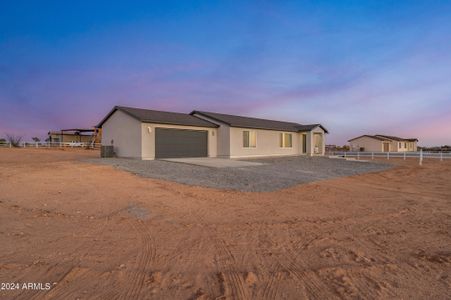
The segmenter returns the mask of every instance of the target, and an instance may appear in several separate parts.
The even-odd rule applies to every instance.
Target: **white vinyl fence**
[[[100,149],[101,145],[100,143],[93,143],[71,142],[21,142],[19,145],[20,148],[73,148],[96,149]],[[11,143],[5,142],[7,143],[0,143],[0,148],[14,148],[14,147]]]
[[[341,151],[331,151],[326,154],[333,156],[337,156],[346,158],[350,158],[366,160],[378,158],[383,158],[388,160],[392,158],[411,159],[418,159],[420,164],[422,164],[423,159],[436,159],[442,161],[446,159],[451,159],[451,152],[428,152],[424,151],[410,152],[363,152]]]

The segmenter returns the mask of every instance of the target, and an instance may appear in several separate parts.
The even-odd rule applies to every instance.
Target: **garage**
[[[174,128],[155,128],[155,158],[169,158],[192,157],[208,157],[208,131],[204,130],[172,129]]]

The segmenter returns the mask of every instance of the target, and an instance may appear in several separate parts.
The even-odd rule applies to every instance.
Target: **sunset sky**
[[[307,123],[322,123],[330,132],[326,143],[343,145],[350,138],[363,134],[383,134],[420,138],[420,146],[451,144],[451,1],[161,1],[129,1],[0,1],[0,136],[8,133],[45,138],[47,131],[55,129],[94,126],[115,104],[160,110],[188,112],[194,109]]]

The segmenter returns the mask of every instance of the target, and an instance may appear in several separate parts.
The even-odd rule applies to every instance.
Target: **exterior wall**
[[[227,125],[207,117],[199,114],[194,114],[194,116],[199,118],[210,122],[219,126],[217,130],[217,157],[226,158],[230,157],[230,126]]]
[[[292,134],[292,148],[283,148],[279,146],[280,133],[285,132],[283,131],[267,130],[230,127],[230,158],[269,156],[283,156],[306,155],[324,155],[325,151],[325,135],[323,130],[319,126],[311,131],[301,133],[293,132],[286,132]],[[251,130],[256,132],[256,148],[243,148],[243,137],[242,132],[246,130]],[[322,144],[317,154],[314,153],[314,133],[320,134],[322,138]],[[307,153],[302,153],[302,134],[307,134]]]
[[[364,147],[364,151],[373,152],[383,152],[383,142],[379,140],[368,137],[361,137],[359,138],[351,141],[350,144],[351,151],[360,151],[360,148]],[[391,145],[391,149],[393,149],[392,147]]]
[[[292,135],[292,148],[281,148],[279,144],[279,136],[282,131],[240,128],[232,127],[230,130],[230,158],[247,157],[270,156],[275,156],[300,155],[300,134],[295,132],[290,132]],[[243,148],[243,131],[250,130],[256,132],[256,148]]]
[[[371,152],[384,152],[384,146],[383,148],[384,143],[389,143],[389,152],[400,152],[417,151],[417,142],[399,141],[382,141],[378,140],[368,137],[361,137],[350,142],[351,151],[359,151],[360,147],[364,147],[364,151]],[[407,143],[406,147],[404,147],[404,143]],[[401,143],[401,148],[399,144],[399,143]]]
[[[120,110],[116,110],[102,126],[102,145],[111,145],[113,143],[115,153],[118,157],[141,158],[142,151],[141,146],[141,122],[133,118]]]
[[[140,139],[142,142],[141,147],[142,159],[147,160],[151,160],[155,159],[155,128],[167,128],[178,129],[199,130],[203,130],[208,131],[208,157],[217,157],[217,142],[218,132],[217,128],[204,127],[186,126],[165,124],[147,123],[141,123],[140,130]]]
[[[325,143],[326,145],[325,137],[325,133],[323,129],[319,127],[315,127],[312,131],[308,132],[308,136],[307,137],[309,153],[307,154],[314,155],[324,155],[325,153]],[[315,144],[315,134],[320,135],[322,140],[321,141],[318,151],[318,153],[315,152],[316,145]]]
[[[403,141],[399,142],[396,142],[395,145],[397,150],[395,151],[399,152],[402,152],[417,151],[417,142]]]

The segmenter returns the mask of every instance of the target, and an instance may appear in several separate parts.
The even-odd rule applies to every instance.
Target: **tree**
[[[7,142],[11,144],[14,147],[19,147],[20,145],[21,139],[22,141],[22,136],[18,136],[7,134],[6,133],[6,138]]]
[[[2,138],[0,138],[0,144],[2,144],[6,143],[6,139]]]
[[[39,143],[40,141],[41,140],[37,137],[32,137],[32,139],[35,143]]]

